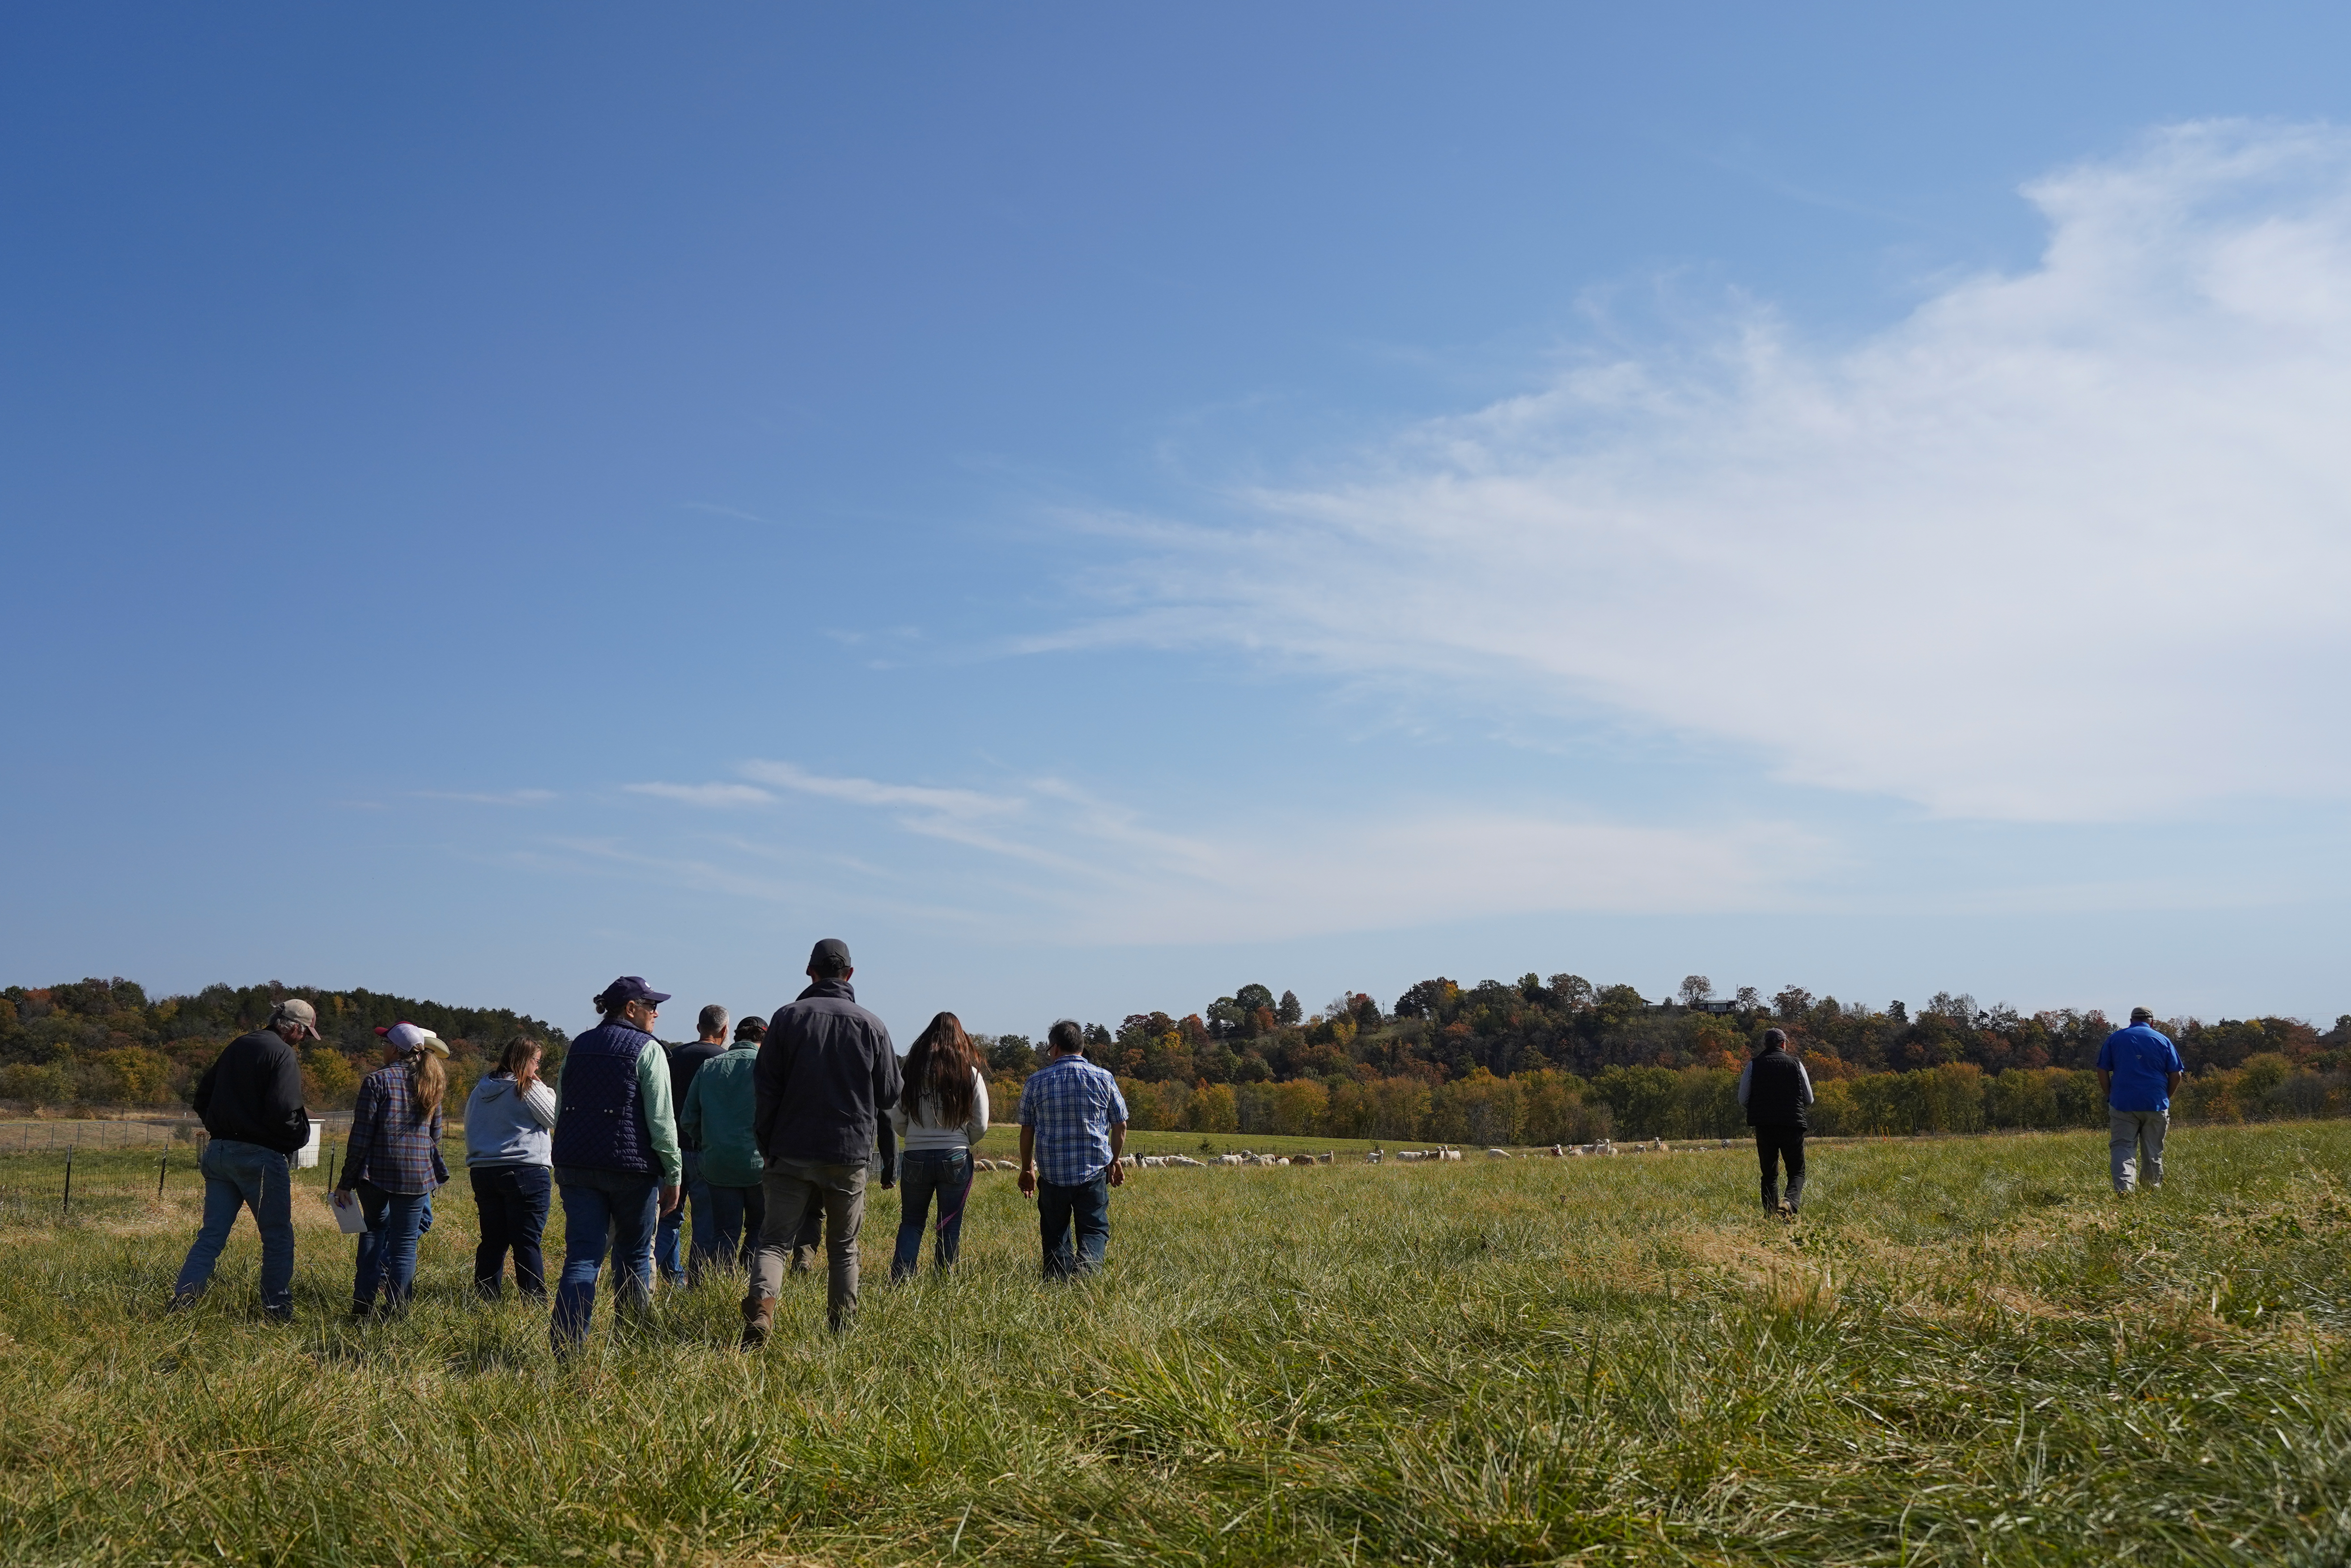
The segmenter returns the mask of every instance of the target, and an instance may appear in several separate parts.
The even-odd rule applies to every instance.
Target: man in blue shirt
[[[1020,1191],[1038,1201],[1043,1248],[1043,1273],[1050,1279],[1092,1272],[1102,1262],[1108,1238],[1108,1187],[1123,1184],[1122,1152],[1129,1113],[1112,1073],[1084,1060],[1082,1030],[1075,1021],[1056,1021],[1048,1034],[1051,1061],[1026,1080],[1019,1101]],[[1069,1246],[1073,1221],[1077,1248]]]
[[[2100,1082],[2110,1107],[2110,1173],[2117,1195],[2131,1194],[2143,1168],[2147,1186],[2159,1189],[2163,1180],[2163,1153],[2170,1102],[2185,1067],[2171,1040],[2152,1027],[2153,1012],[2140,1006],[2132,1009],[2130,1026],[2111,1033],[2101,1047],[2096,1063]]]

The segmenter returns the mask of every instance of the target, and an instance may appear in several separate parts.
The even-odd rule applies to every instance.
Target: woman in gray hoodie
[[[507,1043],[496,1070],[476,1083],[465,1113],[468,1173],[480,1214],[480,1242],[475,1254],[475,1288],[484,1298],[496,1301],[501,1293],[505,1254],[512,1249],[518,1291],[538,1302],[546,1301],[541,1239],[551,1197],[551,1130],[557,1122],[559,1103],[555,1092],[537,1074],[543,1050],[538,1041],[520,1036]]]

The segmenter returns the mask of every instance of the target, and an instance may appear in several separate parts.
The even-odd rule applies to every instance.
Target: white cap
[[[388,1045],[402,1052],[423,1050],[446,1059],[450,1053],[447,1046],[434,1033],[412,1023],[403,1021],[379,1031]]]

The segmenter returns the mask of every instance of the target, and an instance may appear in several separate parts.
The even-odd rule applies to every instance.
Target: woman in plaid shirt
[[[389,1310],[405,1306],[411,1295],[419,1239],[431,1191],[449,1179],[441,1148],[448,1047],[431,1032],[405,1021],[379,1031],[384,1038],[384,1066],[363,1080],[357,1097],[350,1138],[334,1201],[345,1208],[354,1198],[361,1205],[367,1228],[359,1237],[352,1317],[364,1320],[373,1312],[380,1289]]]

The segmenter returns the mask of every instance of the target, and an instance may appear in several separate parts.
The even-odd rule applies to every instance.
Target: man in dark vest
[[[552,1138],[552,1166],[565,1213],[566,1253],[551,1317],[550,1338],[559,1356],[583,1342],[590,1326],[597,1282],[609,1242],[614,1260],[617,1303],[642,1312],[650,1305],[654,1237],[660,1217],[680,1201],[683,1162],[675,1124],[668,1057],[652,1031],[661,1002],[670,999],[637,977],[622,977],[593,1000],[604,1021],[571,1040],[557,1085],[559,1109]]]
[[[849,951],[838,938],[816,943],[806,972],[813,983],[773,1016],[755,1064],[754,1130],[764,1162],[763,1186],[766,1210],[755,1267],[743,1307],[745,1349],[757,1348],[768,1339],[789,1251],[811,1208],[824,1213],[829,1275],[829,1321],[836,1333],[851,1325],[859,1305],[857,1241],[879,1114],[895,1103],[901,1090],[900,1064],[883,1021],[855,1003]],[[885,1159],[880,1180],[893,1186],[893,1173]]]
[[[1761,1201],[1766,1211],[1793,1217],[1799,1208],[1806,1175],[1804,1144],[1807,1124],[1803,1108],[1813,1103],[1813,1092],[1803,1066],[1790,1051],[1787,1033],[1775,1027],[1765,1031],[1757,1052],[1741,1074],[1737,1094],[1754,1132],[1761,1175]],[[1784,1159],[1788,1188],[1784,1206],[1779,1199],[1779,1166]]]
[[[311,1137],[295,1044],[319,1039],[317,1013],[308,1001],[291,998],[277,1004],[264,1028],[233,1040],[198,1080],[192,1103],[211,1136],[199,1161],[206,1186],[202,1225],[173,1288],[172,1307],[190,1305],[204,1292],[241,1207],[253,1211],[262,1243],[260,1291],[264,1313],[274,1322],[291,1321],[295,1239],[290,1204],[290,1160]]]

